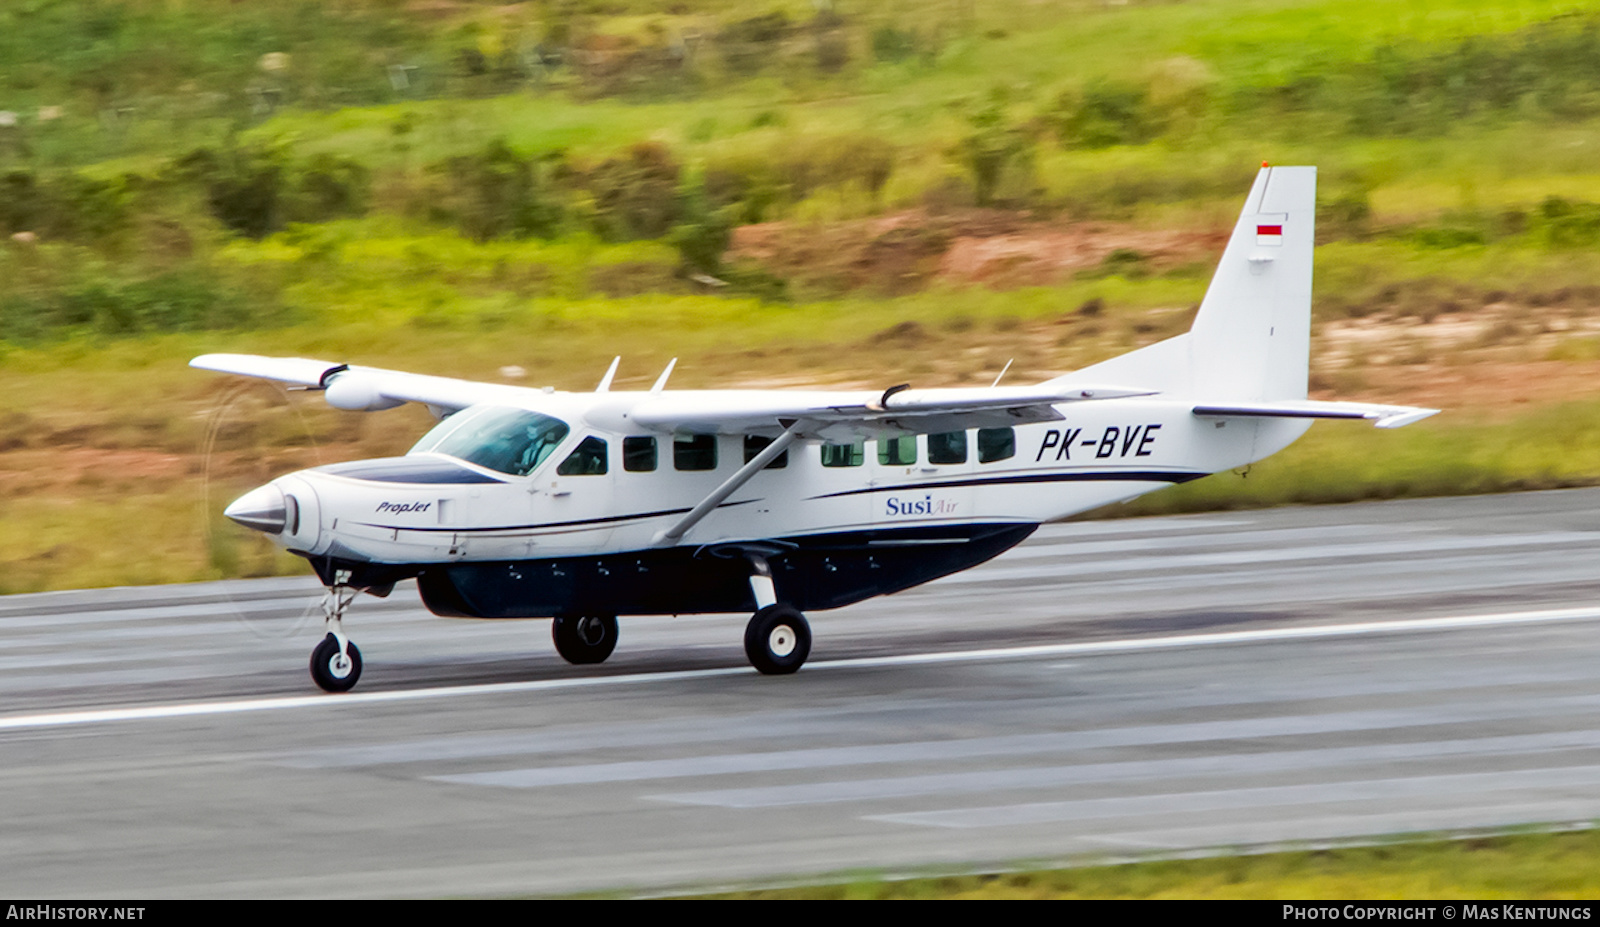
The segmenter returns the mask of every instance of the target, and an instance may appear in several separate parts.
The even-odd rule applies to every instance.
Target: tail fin
[[[1191,329],[1195,392],[1210,399],[1304,399],[1307,394],[1316,176],[1315,167],[1262,168]]]
[[[1316,175],[1315,167],[1263,167],[1257,177],[1190,332],[1057,379],[1061,382],[1088,381],[1158,389],[1170,395],[1218,400],[1274,400],[1305,399],[1307,393]]]

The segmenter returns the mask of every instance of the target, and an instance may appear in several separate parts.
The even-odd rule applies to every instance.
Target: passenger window
[[[702,471],[715,470],[717,466],[717,435],[677,435],[674,439],[674,466],[677,471]]]
[[[589,475],[605,475],[608,471],[608,442],[593,436],[588,436],[578,446],[558,467],[557,474],[564,476]]]
[[[915,436],[904,436],[890,439],[879,439],[878,444],[878,460],[881,465],[911,465],[916,463],[917,452]]]
[[[821,462],[824,467],[855,467],[864,465],[864,441],[857,441],[853,443],[824,443],[821,447]]]
[[[755,435],[747,435],[744,439],[744,462],[748,463],[770,445],[774,439]],[[784,450],[764,467],[764,469],[779,469],[786,468],[788,459],[788,451]]]
[[[965,431],[927,435],[928,461],[932,464],[965,464],[968,458],[967,435]]]
[[[658,465],[658,450],[656,437],[648,436],[625,438],[623,442],[623,462],[625,471],[634,472],[654,472]]]
[[[988,463],[1009,459],[1015,455],[1015,440],[1014,429],[1009,428],[979,429],[977,434],[978,458],[980,463]]]

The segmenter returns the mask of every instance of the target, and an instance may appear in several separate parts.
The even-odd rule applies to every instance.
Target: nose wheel
[[[552,635],[557,652],[570,663],[580,665],[601,663],[612,654],[618,639],[618,623],[614,615],[589,615],[585,616],[559,616],[552,620]]]
[[[330,633],[318,645],[311,654],[310,669],[313,679],[319,687],[328,692],[345,692],[353,688],[360,676],[363,664],[359,649],[353,643],[345,641],[343,648],[334,634]]]
[[[310,671],[314,682],[323,690],[331,693],[346,692],[353,688],[360,677],[363,665],[360,651],[342,632],[342,616],[360,590],[345,584],[350,576],[346,570],[336,574],[337,583],[329,588],[323,607],[328,633],[312,652],[310,663]]]

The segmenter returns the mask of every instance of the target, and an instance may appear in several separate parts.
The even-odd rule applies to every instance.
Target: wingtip
[[[1396,412],[1395,414],[1380,417],[1375,423],[1375,427],[1385,429],[1393,429],[1416,423],[1439,413],[1442,410],[1436,409],[1416,408]]]

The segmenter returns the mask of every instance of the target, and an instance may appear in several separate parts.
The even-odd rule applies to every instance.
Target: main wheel
[[[745,650],[752,665],[763,674],[775,675],[792,673],[798,670],[808,657],[811,644],[811,635],[808,623],[799,611],[787,605],[776,604],[759,609],[748,623],[745,638]]]
[[[361,674],[363,663],[359,650],[353,642],[347,642],[345,655],[341,657],[338,639],[330,633],[315,647],[310,660],[310,670],[313,679],[319,687],[328,692],[345,692],[354,687]]]
[[[559,616],[554,619],[552,625],[552,635],[557,652],[570,663],[580,665],[601,663],[609,657],[615,648],[619,635],[617,619],[610,615],[592,616]]]

